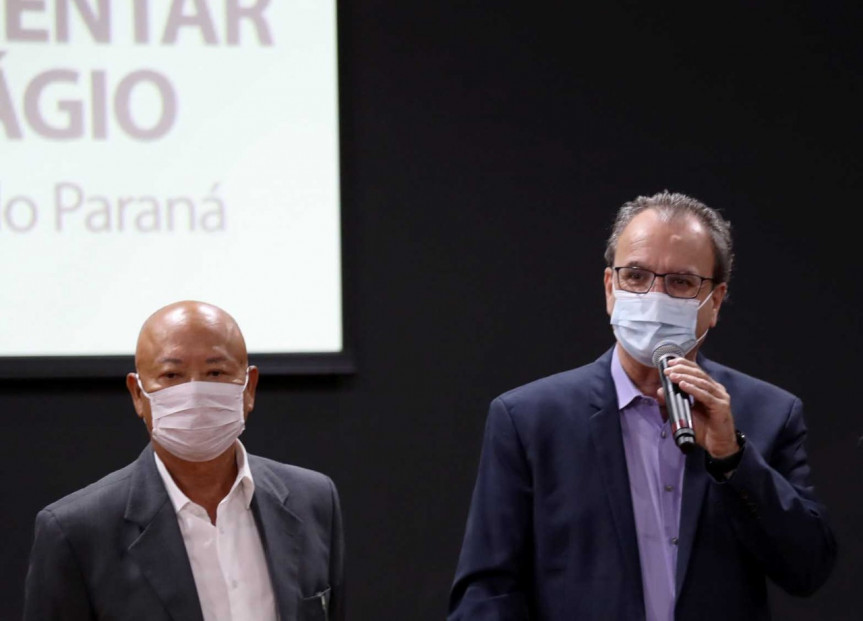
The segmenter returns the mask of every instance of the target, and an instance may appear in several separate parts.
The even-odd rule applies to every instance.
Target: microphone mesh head
[[[685,354],[681,347],[673,343],[662,343],[653,351],[652,359],[655,366],[659,366],[659,361],[665,356],[671,355],[673,357],[683,357]]]

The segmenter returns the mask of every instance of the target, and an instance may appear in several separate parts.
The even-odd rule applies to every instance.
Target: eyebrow
[[[635,261],[631,261],[625,265],[619,267],[627,267],[641,269],[653,272],[655,274],[659,273],[649,268],[644,266],[647,265],[637,260]],[[671,274],[684,275],[700,275],[700,271],[696,269],[686,269],[682,271],[678,270],[664,273],[667,275]]]
[[[169,357],[163,357],[158,360],[158,363],[181,364],[183,363],[183,360],[179,358]],[[225,356],[215,356],[206,359],[205,362],[208,364],[213,364],[227,361],[229,359]]]
[[[157,362],[161,364],[166,363],[177,364],[181,364],[182,360],[178,358],[162,357],[164,358],[160,358]]]

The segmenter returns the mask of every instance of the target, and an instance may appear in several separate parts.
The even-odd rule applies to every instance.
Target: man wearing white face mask
[[[338,493],[331,479],[323,474],[248,454],[239,439],[254,403],[259,371],[248,363],[245,341],[234,319],[220,308],[198,301],[183,301],[166,306],[149,317],[140,331],[135,357],[136,371],[125,379],[137,413],[150,433],[151,442],[132,464],[48,506],[38,513],[25,590],[25,621],[77,620],[169,621],[272,621],[344,619],[342,520]]]
[[[728,289],[733,259],[730,224],[715,210],[686,195],[664,192],[625,203],[618,211],[605,249],[604,298],[616,344],[593,362],[513,389],[492,400],[462,547],[450,596],[448,621],[608,621],[769,620],[767,581],[797,596],[811,595],[825,583],[836,561],[836,541],[825,510],[811,485],[805,445],[806,431],[801,400],[785,390],[710,360],[698,351],[716,322]],[[676,445],[655,355],[668,350],[676,352],[664,373],[689,405],[695,445]]]

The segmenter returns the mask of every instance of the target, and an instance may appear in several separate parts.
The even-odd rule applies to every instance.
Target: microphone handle
[[[695,447],[695,438],[688,395],[684,392],[665,375],[665,370],[668,366],[667,361],[676,356],[672,355],[662,356],[658,362],[658,366],[661,382],[664,390],[666,402],[666,409],[670,418],[672,431],[675,442],[682,452],[688,453]]]

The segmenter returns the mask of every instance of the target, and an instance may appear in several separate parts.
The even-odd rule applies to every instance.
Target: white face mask
[[[244,384],[204,381],[190,381],[149,393],[143,390],[139,376],[137,382],[143,394],[150,400],[152,423],[152,438],[175,456],[188,461],[199,462],[213,459],[229,448],[245,429],[243,394],[248,380],[248,368]]]
[[[674,298],[662,292],[649,292],[640,294],[614,289],[615,304],[612,313],[610,322],[613,327],[615,336],[624,349],[644,366],[653,366],[653,353],[657,347],[663,344],[675,344],[688,354],[706,335],[707,331],[700,338],[696,337],[697,316],[700,309],[710,296],[699,305],[697,298],[687,299]]]

